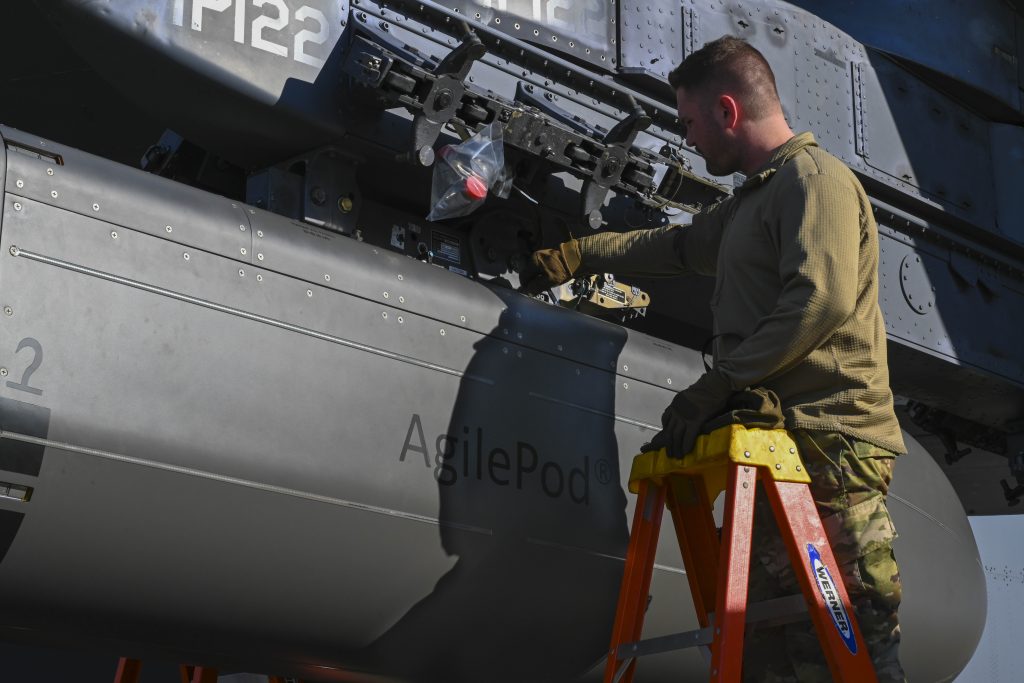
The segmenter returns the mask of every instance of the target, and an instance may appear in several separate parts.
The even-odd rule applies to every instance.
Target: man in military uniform
[[[812,481],[812,491],[881,682],[904,681],[898,655],[901,584],[891,545],[896,535],[885,502],[896,454],[905,450],[889,387],[884,323],[878,303],[878,237],[871,206],[861,184],[844,164],[817,146],[812,133],[793,134],[784,117],[771,68],[760,53],[743,40],[723,36],[691,55],[669,75],[687,142],[703,156],[710,174],[745,173],[746,179],[729,198],[695,215],[692,225],[586,236],[534,253],[522,272],[523,290],[535,293],[581,274],[611,272],[621,276],[698,273],[716,277],[710,305],[714,316],[714,365],[691,386],[676,395],[662,416],[663,428],[652,442],[679,458],[690,450],[704,422],[724,411],[735,392],[758,386],[779,396],[786,427],[792,432]],[[750,681],[828,681],[830,676],[815,635],[805,622],[781,628],[748,630],[744,675]],[[765,504],[757,511],[750,599],[766,599],[799,591],[786,551]]]

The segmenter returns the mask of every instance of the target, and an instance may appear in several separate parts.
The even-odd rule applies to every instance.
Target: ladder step
[[[617,659],[631,659],[704,645],[709,646],[713,640],[713,626],[705,628],[646,639],[620,645],[617,651]],[[769,626],[776,626],[808,619],[805,599],[801,593],[749,604],[747,609],[746,623],[763,623]],[[713,613],[708,615],[714,624],[714,617]]]

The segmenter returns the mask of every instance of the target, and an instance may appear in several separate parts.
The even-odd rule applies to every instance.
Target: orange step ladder
[[[741,681],[745,623],[770,619],[780,624],[810,615],[836,683],[877,683],[877,678],[807,484],[811,481],[800,462],[795,443],[785,430],[755,429],[733,424],[698,437],[694,450],[682,459],[668,458],[664,449],[644,453],[635,457],[629,481],[630,491],[638,495],[603,683],[632,683],[639,657],[694,646],[711,644],[710,682],[733,683]],[[640,641],[664,507],[671,512],[701,630]],[[762,482],[803,594],[747,606],[756,481]],[[723,490],[727,493],[720,539],[712,514],[712,503]]]

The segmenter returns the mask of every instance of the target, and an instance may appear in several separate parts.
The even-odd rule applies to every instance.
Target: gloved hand
[[[582,260],[578,241],[573,239],[563,243],[554,249],[543,249],[533,252],[522,268],[520,274],[520,291],[533,295],[569,281],[580,267]]]
[[[702,426],[706,421],[722,412],[732,392],[732,388],[725,376],[716,370],[710,370],[691,386],[677,394],[662,415],[663,429],[651,441],[645,450],[656,450],[665,447],[669,457],[682,458],[693,449]]]

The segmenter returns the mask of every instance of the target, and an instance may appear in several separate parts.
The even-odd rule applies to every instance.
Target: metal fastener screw
[[[246,226],[244,225],[239,225],[240,230],[244,232],[246,230]]]
[[[796,471],[802,471],[802,470],[801,466],[798,465],[795,467]]]
[[[325,274],[324,277],[326,282],[330,282],[331,281],[331,277],[329,274]]]
[[[244,269],[240,269],[239,268],[238,273],[240,277],[244,277],[245,276],[245,272]]]
[[[624,382],[622,386],[623,386],[624,389],[628,389],[628,383]]]
[[[465,323],[467,319],[466,316],[462,315],[460,317],[460,321],[464,323]]]
[[[0,377],[6,377],[8,374],[8,370],[5,368],[0,368]]]
[[[389,296],[389,292],[385,291],[384,293],[383,291],[383,298],[388,299],[390,295]]]
[[[382,319],[385,319],[385,321],[388,317],[388,315],[386,311],[384,312],[382,312]]]
[[[401,281],[404,279],[403,275],[401,274],[400,273],[397,277],[398,280]]]
[[[405,299],[404,296],[399,296],[399,302],[401,303],[405,303]]]
[[[94,203],[92,206],[93,210],[97,212],[100,210],[100,207],[98,203]]]
[[[246,255],[247,253],[247,249],[243,247],[240,250],[241,255]]]
[[[400,316],[398,317],[398,321],[400,324],[405,322],[402,316]]]
[[[9,316],[9,317],[13,315],[13,311],[12,307],[8,306],[5,306],[3,310],[5,315]]]
[[[263,280],[263,276],[260,274],[258,274],[256,279],[258,280],[256,281],[262,282]]]
[[[184,260],[188,261],[189,259],[190,261],[190,254],[186,252],[186,253],[183,254]]]
[[[311,297],[313,296],[313,292],[311,289],[307,289],[307,297]]]
[[[22,188],[24,187],[24,183],[23,180],[19,179],[16,181],[16,185],[18,188]]]
[[[51,197],[55,199],[58,198],[58,192],[55,190],[54,190],[50,192],[51,196]]]
[[[263,259],[264,261],[264,254],[262,253],[258,253],[257,256],[258,260],[262,261]]]
[[[258,230],[257,233],[257,237],[261,238],[265,235],[264,234],[262,230]]]
[[[792,455],[793,454],[796,452],[794,448],[790,448],[789,451]]]
[[[9,249],[10,254],[13,256],[18,256],[20,252],[19,253],[19,249],[15,246],[11,246]]]
[[[775,469],[777,470],[781,470],[782,469],[782,465],[780,463],[776,463],[775,465]]]
[[[48,168],[46,172],[47,172],[47,175],[52,176],[54,175],[54,171],[52,168]]]
[[[749,458],[751,457],[751,453],[749,451],[745,451],[744,453],[744,457]]]
[[[167,233],[171,233],[173,230],[172,226],[168,225],[164,227]]]
[[[118,233],[115,231],[111,231],[111,233],[110,234],[113,239],[117,239],[118,237]]]
[[[672,385],[672,380],[671,378],[667,378],[667,380],[666,380],[668,385]]]
[[[774,445],[770,445],[769,447],[769,451],[772,452],[776,451],[775,450],[775,446]]]
[[[746,482],[744,482],[742,486],[745,489],[749,488],[749,484]]]
[[[440,331],[440,335],[445,337],[446,333],[445,329],[441,328]]]
[[[15,202],[13,206],[16,211],[20,211],[22,209],[22,205],[20,203],[16,202]]]
[[[623,371],[627,371],[629,370],[629,366],[624,364],[623,367]]]

